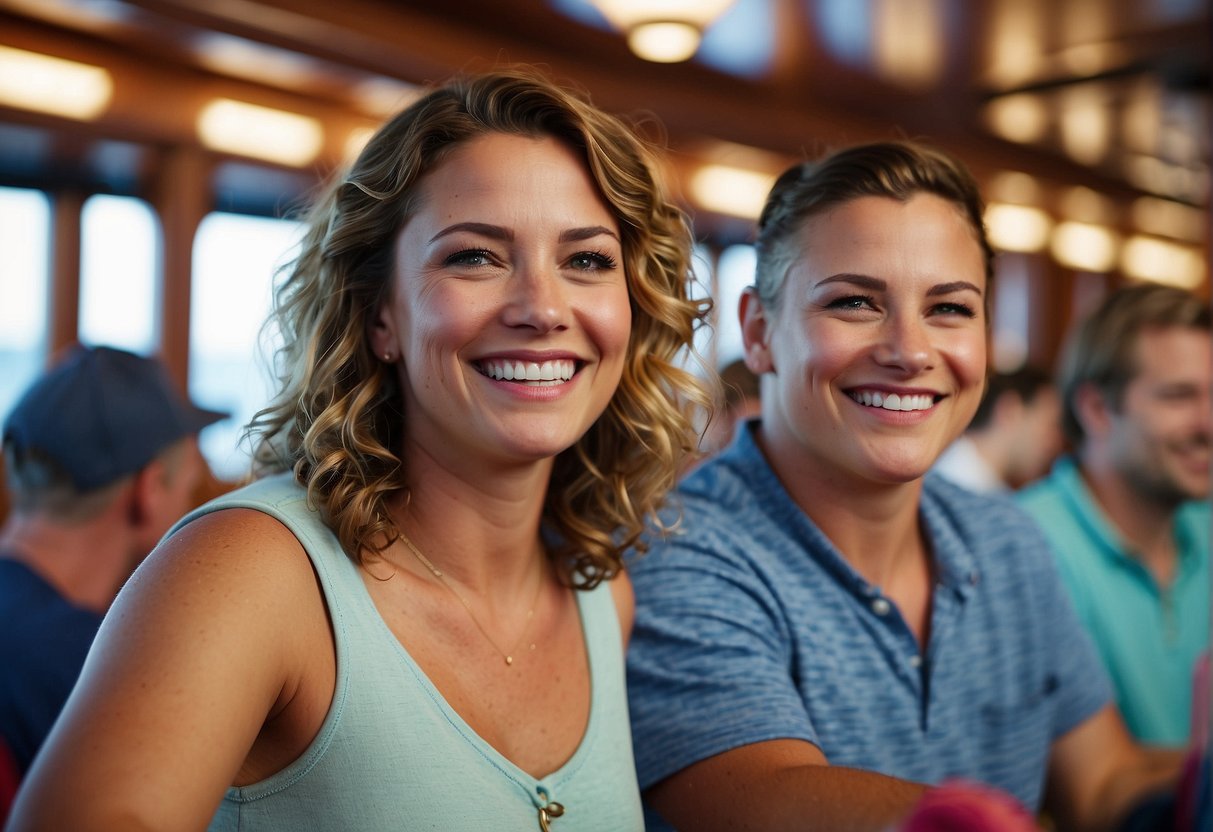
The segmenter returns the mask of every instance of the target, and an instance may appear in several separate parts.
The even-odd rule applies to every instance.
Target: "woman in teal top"
[[[136,573],[112,609],[67,710],[15,808],[14,828],[333,829],[485,829],[626,830],[642,826],[627,723],[622,656],[631,621],[631,592],[620,564],[695,446],[694,411],[705,395],[677,362],[706,309],[688,296],[691,240],[686,221],[664,192],[649,152],[621,122],[529,71],[508,71],[452,82],[422,98],[384,126],[314,207],[300,253],[277,290],[276,322],[286,342],[278,357],[281,394],[253,423],[260,480],[188,517]]]

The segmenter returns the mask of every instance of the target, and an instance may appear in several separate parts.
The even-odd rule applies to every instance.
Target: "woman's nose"
[[[504,321],[508,326],[532,328],[539,332],[546,332],[564,327],[568,325],[569,306],[564,284],[559,274],[553,269],[538,267],[524,267],[512,275],[508,302],[504,311]]]
[[[875,360],[882,365],[901,369],[908,373],[920,372],[930,366],[932,347],[925,323],[916,317],[902,315],[888,318],[882,329],[881,339],[875,352]]]

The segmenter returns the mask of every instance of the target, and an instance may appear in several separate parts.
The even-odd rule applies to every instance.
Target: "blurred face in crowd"
[[[1062,411],[1061,395],[1052,387],[1043,387],[1035,392],[1030,401],[1022,404],[1022,410],[1015,429],[1015,441],[1008,478],[1012,487],[1022,486],[1046,474],[1054,460],[1063,448],[1063,436],[1060,426]]]
[[[745,296],[743,313],[749,368],[775,377],[763,387],[763,442],[772,458],[809,457],[814,471],[836,483],[847,479],[885,483],[907,482],[922,477],[939,455],[968,425],[982,396],[986,366],[985,263],[974,231],[957,206],[934,194],[920,193],[903,202],[886,197],[859,197],[808,219],[800,232],[800,257],[791,264],[776,310],[763,309],[755,294]]]
[[[1160,504],[1207,498],[1210,490],[1210,453],[1213,430],[1213,402],[1210,391],[1213,380],[1213,338],[1207,330],[1184,327],[1146,329],[1140,334],[1135,349],[1136,373],[1124,390],[1121,401],[1108,407],[1107,420],[1097,435],[1097,441],[1105,443],[1114,468],[1142,495]]]
[[[142,540],[136,551],[132,552],[132,568],[142,560],[177,521],[195,506],[195,492],[201,480],[205,464],[200,452],[196,436],[189,436],[178,441],[157,456],[149,465],[150,480],[141,504],[142,514],[140,528]]]

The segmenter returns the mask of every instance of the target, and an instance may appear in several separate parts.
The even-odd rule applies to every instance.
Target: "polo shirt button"
[[[882,617],[888,614],[890,610],[890,604],[885,598],[877,598],[872,601],[871,606],[872,611],[877,615]]]
[[[914,668],[919,668],[922,663],[921,657],[916,654],[909,657],[909,662],[910,666]]]

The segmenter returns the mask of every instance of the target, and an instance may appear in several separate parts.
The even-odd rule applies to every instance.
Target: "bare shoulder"
[[[635,597],[631,582],[626,570],[621,570],[610,583],[612,595],[615,604],[625,647],[629,641],[634,622],[635,612]]]
[[[136,574],[137,579],[143,572],[170,565],[173,570],[218,570],[225,574],[235,571],[241,577],[254,580],[266,573],[278,579],[286,578],[290,572],[309,571],[308,561],[299,540],[281,522],[267,514],[253,509],[229,508],[201,516],[186,525],[160,544]]]
[[[33,828],[112,828],[117,818],[138,818],[150,828],[187,828],[203,824],[235,779],[268,718],[291,706],[301,691],[321,686],[329,676],[314,673],[315,657],[332,654],[322,596],[307,556],[294,536],[274,518],[253,510],[229,509],[200,517],[160,544],[123,589],[104,622],[76,688],[53,735],[29,775],[24,807]],[[328,642],[330,651],[315,649]]]

